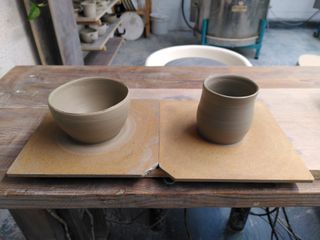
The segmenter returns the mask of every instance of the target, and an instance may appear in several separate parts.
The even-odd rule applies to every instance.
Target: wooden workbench
[[[5,176],[6,171],[24,145],[47,111],[47,97],[50,91],[61,84],[76,78],[88,76],[101,76],[124,82],[131,88],[133,98],[198,98],[203,79],[212,74],[238,74],[246,76],[256,81],[262,90],[261,94],[270,96],[283,95],[281,102],[277,102],[272,98],[267,104],[281,126],[292,142],[295,148],[310,161],[311,170],[317,175],[317,163],[320,163],[320,156],[316,150],[319,146],[320,132],[314,122],[320,113],[320,67],[232,67],[228,68],[170,67],[149,68],[145,67],[81,67],[53,66],[49,67],[39,66],[21,66],[13,69],[1,79],[0,88],[0,180],[0,208],[24,210],[12,210],[16,219],[23,219],[24,214],[30,214],[34,211],[34,216],[42,217],[38,210],[27,210],[32,209],[103,208],[126,208],[130,207],[155,208],[224,207],[320,206],[320,181],[316,179],[313,183],[295,184],[194,183],[176,183],[170,186],[165,184],[162,179],[147,178],[138,180],[126,179],[40,179],[10,178]],[[299,106],[299,101],[304,99],[308,100],[309,96],[319,96],[313,99],[315,106]],[[295,110],[304,108],[303,115],[295,115]]]

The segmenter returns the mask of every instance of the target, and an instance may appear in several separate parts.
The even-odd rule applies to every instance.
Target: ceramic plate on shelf
[[[139,9],[139,8],[137,0],[131,0],[131,4],[132,3],[134,9],[133,10],[135,11]]]
[[[130,11],[135,11],[135,8],[131,0],[128,0],[128,3],[130,7]]]
[[[144,23],[142,19],[137,13],[133,12],[126,12],[121,15],[121,24],[119,28],[119,32],[121,33],[125,33],[121,36],[125,39],[128,40],[135,40],[139,38],[140,38],[143,33],[144,29]]]
[[[123,5],[126,10],[130,10],[129,9],[128,5],[127,0],[122,0]]]

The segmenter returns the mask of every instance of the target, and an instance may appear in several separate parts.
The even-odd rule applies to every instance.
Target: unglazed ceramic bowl
[[[94,77],[90,78],[83,78],[71,81],[57,88],[49,94],[48,103],[50,111],[54,119],[61,129],[74,139],[84,143],[97,143],[109,140],[118,134],[125,123],[128,115],[129,105],[128,88],[123,83],[108,79]]]
[[[216,76],[207,78],[204,82],[202,93],[197,112],[197,126],[200,134],[206,139],[212,142],[220,144],[233,144],[241,141],[248,131],[252,122],[254,111],[255,100],[257,96],[259,89],[256,83],[249,79],[241,76],[228,75],[226,76]]]
[[[98,36],[102,36],[106,33],[109,26],[107,23],[105,23],[101,25],[89,25],[89,27],[97,31],[98,31]]]
[[[87,43],[91,43],[98,39],[99,35],[98,31],[96,29],[88,28],[84,28],[80,30],[80,40],[81,38],[82,42]]]
[[[106,13],[108,14],[103,15],[102,19],[103,21],[111,24],[116,22],[117,20],[118,19],[116,14],[114,13],[110,13],[112,14]]]

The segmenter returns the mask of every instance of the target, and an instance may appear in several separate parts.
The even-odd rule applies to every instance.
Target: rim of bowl
[[[110,111],[111,111],[124,102],[128,100],[129,94],[129,89],[124,83],[110,79],[106,78],[96,77],[84,77],[86,78],[81,78],[72,80],[56,88],[49,94],[48,101],[48,105],[57,112],[71,116],[91,116],[98,115],[102,113],[106,113]],[[113,105],[110,107],[103,110],[93,112],[85,113],[75,113],[63,111],[58,109],[51,104],[51,101],[54,96],[53,96],[55,93],[69,85],[71,85],[75,83],[88,80],[92,80],[93,79],[99,79],[111,81],[119,84],[126,88],[127,92],[125,96],[121,101],[114,105]]]
[[[259,87],[254,81],[246,77],[238,75],[212,75],[210,76],[204,80],[203,86],[204,86],[206,90],[217,95],[225,98],[234,99],[244,99],[252,97],[258,94],[260,88]],[[256,90],[253,94],[248,95],[244,96],[231,96],[219,93],[215,91],[210,89],[207,85],[208,82],[213,79],[217,79],[220,78],[237,78],[238,80],[245,81],[255,86]]]

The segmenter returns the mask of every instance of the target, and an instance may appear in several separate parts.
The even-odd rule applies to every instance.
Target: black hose
[[[181,9],[183,18],[187,26],[192,30],[193,30],[193,28],[187,20],[185,15],[184,6],[185,0],[182,0],[181,5]]]

